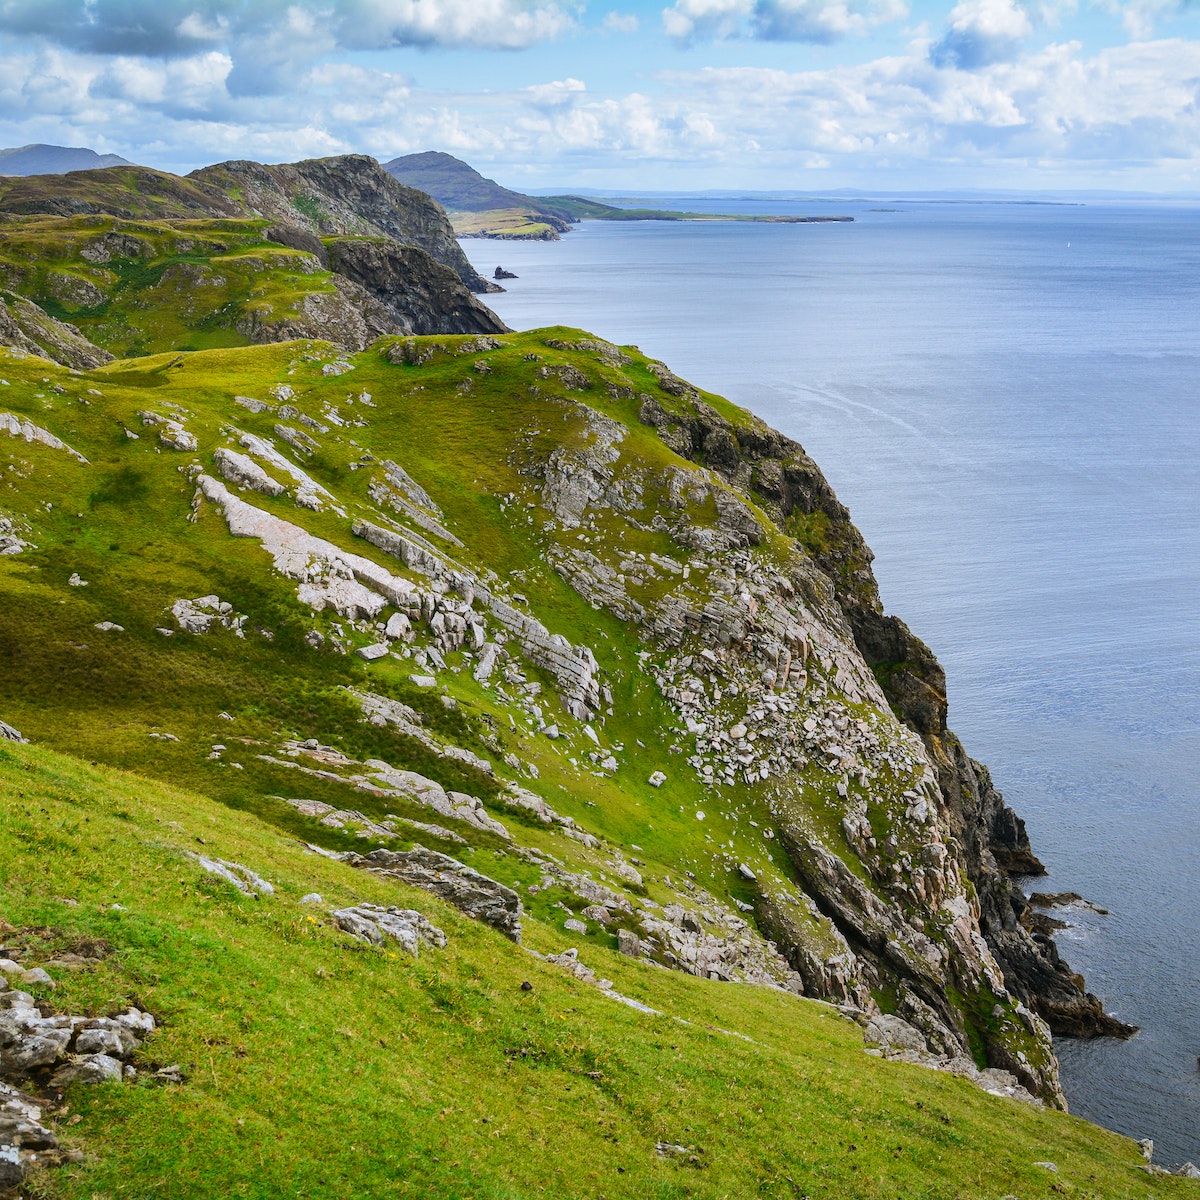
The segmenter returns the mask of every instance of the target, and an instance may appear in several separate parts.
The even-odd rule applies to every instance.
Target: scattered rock
[[[88,582],[82,579],[79,574],[73,572],[68,579],[68,585],[72,587],[84,587],[88,586]]]
[[[380,947],[389,939],[397,942],[408,953],[416,957],[421,943],[438,948],[444,947],[447,942],[445,932],[430,923],[421,913],[414,910],[365,904],[339,910],[331,914],[336,926],[358,939]]]
[[[387,642],[382,642],[360,647],[355,651],[360,657],[367,661],[374,661],[387,656],[390,648]]]
[[[194,434],[190,433],[181,422],[154,412],[139,411],[143,425],[157,428],[159,442],[165,447],[183,452],[195,451],[198,447],[198,441]]]
[[[41,1124],[41,1103],[15,1083],[32,1073],[58,1089],[73,1084],[119,1082],[134,1071],[127,1060],[156,1025],[153,1016],[136,1009],[112,1018],[46,1014],[28,993],[15,990],[0,991],[0,1097],[0,1188],[20,1185],[34,1168],[58,1165],[64,1161],[79,1161],[78,1151],[61,1151],[56,1134]],[[17,965],[11,959],[3,961],[6,967]]]
[[[1049,893],[1035,892],[1029,896],[1029,904],[1040,907],[1059,907],[1074,906],[1088,909],[1100,915],[1109,915],[1109,910],[1083,898],[1080,894],[1070,891],[1059,893]]]
[[[588,931],[588,927],[585,922],[576,918],[569,918],[564,923],[564,929],[570,932],[574,932],[582,935],[586,935]]]
[[[218,470],[227,482],[242,488],[248,488],[270,496],[278,496],[284,492],[284,486],[272,477],[257,463],[247,456],[223,447],[217,449],[214,454],[214,462]]]
[[[117,1059],[105,1053],[97,1053],[88,1055],[66,1064],[51,1077],[52,1086],[62,1088],[74,1083],[87,1084],[98,1084],[108,1082],[119,1082],[123,1077],[124,1071],[123,1064]]]
[[[640,957],[641,941],[636,934],[629,930],[622,928],[617,931],[618,947],[618,952],[623,955],[631,957]]]
[[[666,782],[667,778],[666,774],[660,770],[655,770],[649,777],[648,781],[650,785],[656,788],[660,787]]]
[[[324,903],[321,893],[312,892],[301,897],[299,903],[304,904],[319,905]]]
[[[204,870],[225,880],[246,895],[274,895],[274,889],[272,885],[248,868],[237,863],[223,860],[214,860],[188,851],[188,856],[198,863]]]
[[[105,621],[95,624],[94,628],[103,632],[123,632],[125,627],[110,621]]]
[[[379,850],[352,860],[352,865],[419,887],[436,895],[473,917],[496,928],[517,943],[521,940],[520,918],[523,910],[520,898],[512,889],[480,873],[451,857],[418,845],[406,852]]]
[[[196,635],[207,634],[214,625],[240,632],[246,624],[247,618],[233,613],[232,604],[223,601],[215,594],[189,599],[184,598],[175,601],[170,610],[181,630]]]
[[[82,455],[45,430],[33,424],[25,418],[21,418],[9,413],[0,413],[0,431],[15,437],[21,437],[27,442],[40,444],[52,449],[64,450],[82,464],[87,465],[88,460]]]
[[[22,736],[20,732],[10,725],[0,720],[0,739],[22,743],[26,743],[29,740]]]

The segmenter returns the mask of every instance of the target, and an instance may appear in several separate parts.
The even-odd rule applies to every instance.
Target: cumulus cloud
[[[767,41],[789,41],[829,43],[851,35],[862,35],[881,25],[901,20],[909,14],[906,0],[678,0],[663,12],[663,27],[668,35],[681,43],[703,39],[754,38]]]
[[[930,57],[936,66],[947,66],[970,70],[1014,59],[1019,55],[1023,41],[1033,32],[1033,23],[1027,10],[1012,0],[961,0],[949,14],[949,27],[941,39],[931,47]]]
[[[273,59],[280,59],[284,42],[292,38],[298,59],[306,44],[338,49],[382,49],[399,46],[481,47],[495,49],[520,49],[558,36],[574,24],[579,5],[573,0],[0,0],[0,31],[21,36],[42,38],[60,46],[86,53],[159,57],[187,56],[211,48],[244,49],[248,58],[265,49]]]
[[[578,79],[568,78],[543,84],[532,85],[524,89],[524,93],[528,98],[529,103],[538,109],[547,110],[559,109],[572,104],[586,93],[586,84]]]
[[[1200,41],[1162,38],[1087,54],[1077,43],[1059,43],[970,69],[932,60],[929,40],[917,40],[902,54],[810,71],[731,67],[662,74],[626,95],[599,95],[571,76],[504,92],[456,94],[421,91],[408,77],[360,64],[324,61],[299,73],[286,94],[233,94],[233,59],[215,46],[173,60],[77,54],[51,48],[0,57],[0,145],[38,141],[91,146],[154,165],[187,167],[237,156],[276,161],[359,150],[385,158],[418,150],[446,148],[501,179],[520,174],[560,182],[578,170],[603,181],[660,163],[659,183],[711,168],[710,177],[775,185],[807,169],[882,182],[908,173],[1011,184],[1045,171],[1093,170],[1110,185],[1142,186],[1154,177],[1189,186],[1200,184]]]

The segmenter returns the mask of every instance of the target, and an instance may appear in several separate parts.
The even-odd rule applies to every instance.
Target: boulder
[[[213,860],[203,856],[189,852],[188,856],[198,863],[204,870],[221,878],[235,887],[245,895],[274,895],[274,889],[272,885],[254,872],[238,863],[221,860]]]
[[[398,942],[408,954],[416,956],[421,943],[439,948],[445,947],[447,941],[445,933],[415,910],[364,904],[332,912],[332,918],[338,927],[358,939],[382,947],[388,939]]]
[[[516,943],[521,941],[520,919],[523,911],[521,900],[515,891],[449,856],[418,845],[408,852],[377,850],[354,861],[353,865],[421,888],[441,898],[467,914],[499,930]]]
[[[120,1081],[124,1073],[124,1068],[121,1062],[112,1056],[103,1053],[93,1054],[65,1064],[52,1076],[51,1083],[57,1089],[74,1083],[93,1084]]]

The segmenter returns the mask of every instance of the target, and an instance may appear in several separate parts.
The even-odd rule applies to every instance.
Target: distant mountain
[[[135,165],[117,155],[101,155],[88,148],[77,147],[73,148],[42,144],[33,144],[15,148],[0,149],[0,175],[21,176],[48,174],[64,174],[73,171]]]
[[[570,227],[572,218],[552,203],[510,190],[483,176],[468,164],[444,152],[429,151],[400,157],[383,164],[385,170],[401,182],[424,191],[435,198],[447,211],[458,235],[529,239],[553,239]]]
[[[400,181],[430,194],[450,212],[481,212],[525,207],[538,212],[552,212],[551,207],[544,201],[510,190],[485,177],[465,162],[443,152],[430,151],[400,157],[383,164],[384,169]]]

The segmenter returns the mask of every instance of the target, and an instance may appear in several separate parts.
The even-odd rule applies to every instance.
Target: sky
[[[0,146],[46,143],[83,146],[176,172],[235,157],[275,162],[352,152],[388,159],[420,150],[444,149],[515,189],[701,190],[990,189],[1200,192],[1200,0],[612,0],[0,0]]]

